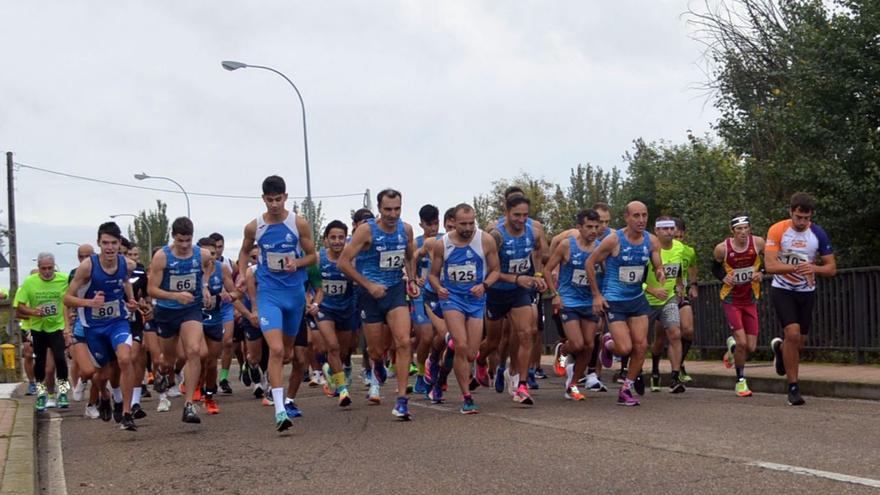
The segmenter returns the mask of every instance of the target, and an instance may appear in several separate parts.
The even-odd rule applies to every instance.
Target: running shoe
[[[121,423],[123,416],[123,405],[121,402],[117,404],[114,400],[113,407],[113,411],[112,415],[115,423]]]
[[[786,376],[786,371],[783,357],[782,353],[782,349],[783,339],[777,337],[771,340],[770,346],[774,356],[774,364],[777,375],[782,376]]]
[[[554,352],[554,371],[557,377],[565,376],[566,356],[562,351],[563,343],[561,342],[556,344]]]
[[[133,415],[130,413],[125,413],[120,423],[120,429],[130,431],[135,431],[137,430],[136,426],[134,422]]]
[[[752,393],[748,386],[745,377],[737,381],[735,388],[736,394],[740,397],[748,397],[752,396]]]
[[[605,333],[602,337],[600,344],[600,351],[599,356],[603,367],[610,370],[613,366],[613,356],[611,352],[607,349],[607,343],[613,339],[609,333]]]
[[[57,402],[54,394],[48,394],[48,397],[46,403],[46,407],[49,408],[53,408],[57,407]]]
[[[156,392],[161,394],[165,392],[168,388],[168,380],[166,376],[160,373],[155,376],[153,383],[153,387]]]
[[[671,394],[677,394],[684,393],[686,390],[685,384],[678,379],[673,379],[670,385],[669,390]]]
[[[280,411],[275,414],[275,428],[277,432],[282,432],[288,429],[292,426],[292,422],[285,411]]]
[[[144,398],[149,398],[152,396],[146,384],[142,384],[141,387],[141,396]]]
[[[688,383],[693,382],[693,378],[687,373],[683,367],[682,368],[679,374],[679,378],[682,383]]]
[[[85,392],[87,388],[87,381],[83,380],[78,380],[76,385],[73,390],[72,397],[73,400],[78,402],[82,400]]]
[[[348,407],[351,403],[350,395],[346,386],[343,386],[338,389],[339,398],[338,401],[338,407]]]
[[[177,398],[182,396],[182,394],[180,390],[180,387],[175,387],[177,386],[170,385],[167,390],[167,397],[172,398]],[[181,388],[185,385],[181,384]]]
[[[361,372],[361,376],[364,387],[370,388],[371,384],[371,373],[369,369],[363,369]]]
[[[386,368],[384,362],[380,361],[374,363],[372,370],[373,376],[377,378],[379,386],[385,383],[389,372]]]
[[[329,363],[323,363],[322,370],[323,374],[326,378],[326,386],[325,393],[329,392],[330,397],[334,395],[337,389],[340,384],[337,384],[333,378],[333,373]]]
[[[346,383],[345,384],[347,388],[351,388],[352,379],[351,381],[352,371],[352,367],[349,365],[344,365],[343,368]]]
[[[264,391],[262,386],[259,382],[255,382],[253,390],[253,394],[256,399],[261,399],[264,395]]]
[[[540,367],[536,368],[535,369],[535,378],[538,379],[547,379],[547,376],[545,371]]]
[[[540,389],[539,385],[536,380],[535,370],[533,368],[529,368],[527,375],[527,385],[529,389]]]
[[[413,363],[411,363],[409,369],[409,374],[412,375],[417,374],[418,372],[418,367]]]
[[[182,421],[186,423],[197,424],[202,423],[195,410],[194,404],[188,403],[183,407]]]
[[[575,385],[571,387],[567,388],[565,394],[565,398],[569,400],[580,401],[585,400],[585,397],[579,390]]]
[[[392,411],[392,415],[401,420],[402,421],[408,421],[412,419],[410,413],[408,409],[408,399],[405,397],[398,397],[396,405]]]
[[[495,375],[494,386],[496,393],[503,393],[505,386],[505,374],[506,370],[505,367],[499,366],[496,371]]]
[[[219,387],[222,393],[225,394],[232,394],[233,392],[230,385],[228,380],[224,379],[219,382]]]
[[[261,401],[262,405],[267,407],[272,406],[274,406],[274,400],[271,393],[267,394],[265,394]]]
[[[207,414],[212,415],[219,414],[220,410],[218,405],[211,394],[205,397],[205,407]]]
[[[433,359],[430,355],[426,361],[426,375],[425,373],[426,381],[431,385],[433,385],[435,380],[439,377],[440,369],[440,364],[439,359],[437,360]]]
[[[621,368],[614,376],[614,380],[616,383],[623,384],[628,375],[628,370],[625,368]]]
[[[440,404],[444,403],[443,390],[441,386],[435,384],[435,385],[429,394],[430,399],[432,404]]]
[[[262,383],[263,378],[261,370],[258,364],[257,366],[249,366],[249,375],[250,379],[253,384],[257,384]]]
[[[460,409],[461,414],[467,415],[476,414],[480,411],[479,410],[472,397],[465,397],[462,405]]]
[[[200,402],[202,401],[204,397],[202,391],[200,387],[196,387],[193,394],[193,402]]]
[[[166,412],[170,411],[171,407],[171,403],[170,400],[165,397],[163,397],[159,399],[157,407],[157,412]]]
[[[630,388],[624,387],[620,389],[617,404],[624,406],[637,406],[641,403],[632,395]]]
[[[422,375],[417,375],[415,381],[414,392],[418,394],[425,394],[428,390],[428,385],[425,379]]]
[[[639,396],[643,396],[645,393],[645,384],[643,374],[640,373],[634,381],[634,388],[636,392]]]
[[[69,407],[69,401],[66,393],[62,392],[57,395],[59,396],[58,397],[57,404],[59,408],[65,409]]]
[[[371,383],[367,397],[367,400],[371,403],[377,405],[381,403],[380,392],[380,387],[378,383]]]
[[[658,375],[652,375],[650,381],[650,391],[653,392],[659,392],[661,389],[660,380],[660,376]]]
[[[251,387],[252,381],[250,375],[249,365],[246,361],[243,366],[240,370],[239,376],[239,380],[243,386],[247,387]]]
[[[100,418],[107,423],[113,416],[113,407],[110,398],[99,398],[98,409],[100,414]]]
[[[98,409],[94,404],[88,404],[84,411],[84,417],[91,419],[98,419],[100,416]]]
[[[521,382],[518,388],[513,397],[513,401],[521,404],[528,405],[532,405],[535,403],[530,395],[529,396],[527,385]]]
[[[789,390],[787,401],[789,406],[800,406],[806,404],[800,393],[799,389]]]
[[[585,385],[588,390],[600,392],[606,392],[608,391],[607,387],[603,384],[596,373],[591,373],[587,375]]]
[[[35,404],[35,410],[38,412],[42,412],[46,410],[48,406],[47,407],[48,398],[48,394],[44,385],[41,382],[37,387],[37,392],[36,390],[37,398]]]
[[[726,345],[727,349],[723,357],[722,361],[725,368],[729,369],[734,366],[734,361],[733,348],[736,342],[733,336],[729,336],[726,341]]]
[[[134,419],[144,419],[147,415],[140,404],[138,403],[131,406],[131,414]]]
[[[28,384],[26,394],[27,396],[31,396],[36,395],[37,389],[36,383],[34,382],[28,382]]]
[[[289,419],[294,419],[302,416],[302,412],[296,405],[294,401],[288,398],[285,401],[284,405],[285,413]]]
[[[504,369],[504,380],[505,388],[507,389],[511,396],[514,396],[516,392],[513,388],[512,383],[512,379],[510,373],[508,369]]]
[[[489,375],[488,368],[487,364],[481,364],[477,361],[475,364],[476,372],[475,377],[480,386],[486,387],[490,387],[490,380]]]

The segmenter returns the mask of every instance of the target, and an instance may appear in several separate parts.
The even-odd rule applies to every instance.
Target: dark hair
[[[284,179],[281,177],[276,175],[272,175],[265,178],[262,184],[262,191],[264,195],[273,195],[282,194],[286,193],[286,185]]]
[[[324,239],[328,237],[332,229],[339,229],[343,230],[345,236],[348,232],[347,225],[343,222],[339,220],[333,220],[325,227],[323,235]]]
[[[215,241],[216,242],[225,242],[224,237],[223,235],[217,232],[213,232],[215,233],[211,233],[208,237]]]
[[[815,209],[815,200],[811,195],[805,192],[797,192],[792,195],[790,202],[790,209],[793,211],[798,210],[804,213],[812,213]]]
[[[381,207],[383,198],[387,197],[390,198],[402,198],[402,194],[398,191],[390,188],[380,191],[377,195],[377,206]]]
[[[516,195],[511,197],[506,200],[506,208],[508,211],[517,206],[521,204],[526,204],[530,206],[531,204],[530,200],[526,196]]]
[[[601,210],[602,211],[610,212],[610,208],[608,204],[604,202],[597,202],[592,205],[592,209],[597,211]]]
[[[672,219],[675,221],[676,227],[677,229],[683,232],[686,231],[686,226],[684,221],[680,218],[676,218],[678,217]]]
[[[120,245],[126,249],[127,250],[131,249],[133,245],[126,237],[122,236],[118,239],[120,240]]]
[[[510,186],[506,188],[504,192],[504,196],[505,200],[509,198],[512,194],[519,193],[517,194],[525,195],[524,191],[521,187],[517,186]]]
[[[420,220],[424,223],[430,223],[437,222],[439,218],[439,209],[435,206],[430,204],[426,204],[420,208],[419,213]]]
[[[461,211],[466,213],[475,211],[474,210],[474,209],[471,205],[464,203],[460,203],[453,208],[453,218],[457,217],[457,213]]]
[[[198,240],[198,246],[203,247],[216,247],[216,245],[215,240],[210,237],[203,237]]]
[[[444,219],[443,217],[444,224],[448,221],[455,218],[455,207],[453,207],[448,209],[444,212]]]
[[[100,225],[98,229],[98,241],[100,241],[100,237],[104,234],[109,235],[121,241],[122,236],[120,228],[115,222],[111,221],[112,222],[106,222]]]
[[[353,223],[359,223],[367,219],[374,218],[374,214],[369,209],[365,208],[361,208],[353,213],[352,218]]]
[[[172,231],[172,237],[176,235],[192,236],[194,232],[193,222],[188,217],[178,217],[173,221],[172,226],[171,233]]]
[[[594,221],[598,222],[600,220],[598,213],[595,209],[589,209],[585,210],[581,210],[576,216],[577,225],[583,225],[586,220]]]

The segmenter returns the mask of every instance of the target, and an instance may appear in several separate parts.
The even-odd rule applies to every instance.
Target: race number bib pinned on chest
[[[462,264],[460,265],[449,265],[447,268],[447,280],[456,283],[467,283],[476,281],[476,264]]]
[[[323,280],[322,285],[323,290],[326,296],[336,296],[345,295],[347,288],[347,281],[343,280]]]
[[[190,273],[183,275],[171,275],[169,278],[169,290],[173,292],[193,292],[196,288],[196,273]]]
[[[531,267],[531,257],[526,257],[522,258],[513,259],[509,260],[508,273],[513,274],[524,274],[528,273]]]
[[[120,306],[119,301],[113,300],[115,301],[106,301],[101,307],[92,309],[92,318],[97,320],[114,318],[120,316]]]
[[[808,257],[804,254],[796,252],[791,251],[787,251],[779,254],[779,259],[782,263],[790,265],[798,265],[802,263],[806,263],[810,261]]]
[[[621,266],[619,269],[619,281],[625,284],[641,284],[644,276],[645,266],[643,265],[637,265],[635,266]]]
[[[290,254],[288,253],[271,252],[267,252],[267,268],[271,271],[276,272],[280,272],[285,271],[285,262],[287,258]]]
[[[754,273],[754,267],[750,266],[749,267],[739,268],[733,270],[731,274],[733,278],[733,285],[739,285],[748,284],[752,282],[752,280]]]
[[[585,287],[589,286],[589,280],[586,273],[585,269],[574,269],[572,272],[571,284],[575,286],[581,287]]]
[[[402,248],[398,250],[384,251],[380,252],[380,268],[384,270],[399,270],[404,266],[405,252]]]
[[[668,264],[663,266],[664,272],[666,279],[674,279],[679,277],[681,266],[680,264]]]
[[[53,316],[58,314],[58,304],[55,302],[48,302],[39,306],[40,310],[42,316]]]

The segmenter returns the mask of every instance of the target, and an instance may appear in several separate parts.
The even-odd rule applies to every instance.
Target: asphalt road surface
[[[180,422],[182,399],[174,399],[171,413],[155,413],[156,396],[143,402],[150,416],[138,422],[138,432],[119,431],[114,423],[82,418],[83,403],[75,403],[54,422],[44,415],[40,423],[40,466],[45,494],[47,479],[61,477],[61,465],[46,444],[51,425],[60,423],[63,459],[63,485],[70,494],[117,493],[186,493],[245,494],[272,490],[276,493],[546,493],[585,492],[620,493],[641,490],[648,493],[878,493],[880,483],[880,402],[808,398],[806,407],[787,407],[784,395],[759,394],[743,400],[731,392],[691,388],[684,394],[648,393],[637,408],[616,406],[616,386],[608,393],[591,393],[585,402],[574,403],[563,399],[560,378],[550,377],[533,394],[537,405],[528,408],[512,402],[509,395],[482,388],[474,394],[481,413],[466,417],[457,412],[461,401],[451,378],[447,404],[435,406],[415,396],[410,399],[413,422],[398,422],[390,413],[394,400],[393,379],[383,388],[383,404],[367,405],[359,379],[353,386],[354,405],[343,411],[317,388],[302,387],[298,404],[304,413],[285,434],[275,433],[272,407],[263,407],[236,382],[234,395],[220,397],[221,414],[211,417],[202,412],[202,425],[190,425]]]

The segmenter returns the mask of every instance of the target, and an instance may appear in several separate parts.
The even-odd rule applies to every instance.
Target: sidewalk
[[[825,397],[880,400],[880,366],[866,365],[848,365],[816,363],[801,363],[799,371],[799,384],[803,395]],[[736,379],[734,370],[725,368],[720,360],[711,361],[685,361],[685,367],[694,380],[689,386],[700,388],[713,388],[733,391]],[[783,394],[787,392],[787,383],[785,377],[777,376],[772,362],[747,362],[745,372],[751,391]],[[668,385],[670,369],[668,360],[662,360],[661,365],[661,383]],[[553,356],[543,356],[542,364],[547,372],[552,372]],[[610,371],[604,369],[602,379],[608,383],[612,377]],[[644,365],[645,372],[650,373],[651,361],[649,356]],[[619,364],[615,363],[614,370],[619,369]]]
[[[0,472],[2,476],[0,483],[0,495],[24,494],[31,495],[35,493],[36,481],[36,456],[34,400],[30,397],[25,397],[20,392],[11,398],[0,399]]]

